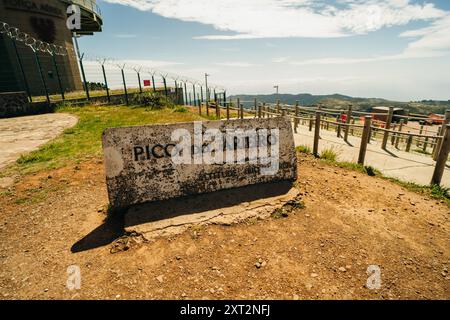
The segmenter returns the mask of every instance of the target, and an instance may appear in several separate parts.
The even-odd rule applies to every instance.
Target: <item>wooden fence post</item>
[[[347,124],[345,128],[344,137],[344,141],[348,142],[348,136],[350,127],[349,125],[351,120],[352,114],[352,106],[349,106],[347,111],[346,124]]]
[[[299,115],[299,101],[296,101],[295,110],[294,127],[294,132],[297,133],[297,129],[299,121],[297,118]]]
[[[438,130],[438,135],[444,136],[445,135],[446,125],[449,124],[450,124],[450,109],[448,110],[446,110],[445,115],[444,122],[439,131]],[[443,139],[440,139],[435,147],[433,155],[433,158],[436,162],[442,143]]]
[[[437,159],[436,164],[431,182],[431,184],[433,184],[440,185],[449,153],[450,149],[450,125],[448,124],[447,124],[444,130],[445,134],[442,140],[441,146]]]
[[[262,107],[260,103],[258,106],[258,113],[257,111],[258,118],[261,118],[262,116]]]
[[[406,148],[406,152],[410,152],[411,145],[412,143],[412,138],[414,138],[410,135],[408,135]],[[407,132],[410,133],[410,131]]]
[[[388,130],[390,129],[391,121],[392,123],[393,111],[394,111],[393,107],[389,107],[389,110],[387,116],[386,122],[385,129]],[[389,132],[385,130],[382,143],[382,149],[386,150],[387,140],[388,142]]]
[[[399,128],[398,127],[398,132],[402,132],[403,125],[404,123],[404,119],[400,119]],[[398,145],[400,140],[400,136],[402,135],[397,135],[395,142],[395,148],[398,149]]]
[[[394,145],[396,140],[396,136],[397,136],[394,132],[391,137],[391,145]],[[396,124],[393,124],[392,127],[392,131],[395,131],[396,129]]]
[[[425,137],[425,140],[423,146],[423,151],[426,152],[428,141],[428,137]]]
[[[313,115],[310,115],[309,124],[309,131],[312,131],[313,117]]]
[[[209,116],[209,101],[207,98],[205,101],[206,110],[206,114],[208,118]]]
[[[321,117],[321,113],[320,111],[316,111],[315,116],[316,114],[315,121],[315,129],[314,138],[313,153],[315,157],[319,157],[318,147],[319,145],[320,131]],[[311,125],[312,123],[312,117],[311,119]]]
[[[421,125],[420,128],[419,134],[422,135],[423,133],[423,131],[424,125]],[[417,137],[416,146],[419,147],[420,145],[420,137]]]
[[[228,121],[230,118],[230,111],[229,106],[230,108],[230,102],[226,103],[226,115]]]
[[[240,119],[243,119],[244,118],[243,113],[243,104],[241,104],[239,98],[238,100],[238,107],[240,111]]]
[[[365,116],[364,125],[361,141],[360,148],[359,152],[358,163],[362,165],[364,164],[365,157],[367,149],[367,145],[369,141],[369,136],[371,128],[371,116]]]
[[[257,100],[258,99],[254,98],[254,106],[255,118],[256,118],[258,114],[258,109]]]

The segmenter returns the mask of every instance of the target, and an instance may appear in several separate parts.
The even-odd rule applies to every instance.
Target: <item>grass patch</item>
[[[311,148],[309,146],[303,145],[301,145],[296,147],[296,151],[302,153],[307,154],[311,154],[312,152]]]
[[[344,162],[334,161],[326,159],[321,158],[320,161],[330,165],[359,172],[371,176],[376,176],[385,180],[395,183],[408,190],[434,199],[443,201],[448,206],[450,206],[450,188],[446,188],[441,186],[435,185],[421,185],[411,182],[407,182],[400,180],[396,178],[384,176],[380,171],[371,166],[364,166],[357,163],[349,162]]]
[[[69,106],[65,105],[58,108],[57,112],[69,113],[76,115],[79,119],[78,123],[72,128],[64,130],[63,134],[42,146],[37,150],[22,156],[17,160],[15,165],[9,167],[2,172],[0,176],[7,176],[15,173],[24,174],[28,174],[50,169],[56,169],[71,164],[79,163],[82,161],[102,156],[101,137],[104,130],[110,127],[167,123],[196,121],[205,119],[192,112],[178,112],[174,109],[151,110],[145,107],[107,106]]]
[[[320,158],[326,160],[333,162],[335,162],[337,159],[337,155],[338,155],[336,151],[332,148],[327,148],[329,149],[324,149],[320,154]]]
[[[422,154],[427,155],[431,155],[431,152],[425,151],[422,149],[415,149],[412,151]]]

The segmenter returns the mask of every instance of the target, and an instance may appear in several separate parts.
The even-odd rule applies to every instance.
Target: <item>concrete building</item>
[[[68,53],[64,55],[55,55],[57,71],[52,56],[48,53],[38,52],[38,58],[41,64],[43,79],[41,77],[35,55],[32,49],[22,41],[14,41],[4,33],[0,33],[0,92],[7,92],[28,91],[32,95],[45,95],[45,85],[50,94],[60,94],[60,87],[57,74],[60,75],[61,85],[65,92],[83,89],[76,53],[72,39],[76,35],[91,35],[95,32],[101,31],[102,23],[102,17],[95,0],[0,0],[0,22],[5,22],[11,27],[17,28],[21,31],[39,40],[63,47]],[[69,30],[66,23],[68,17],[67,8],[72,4],[77,5],[81,10],[81,30]]]

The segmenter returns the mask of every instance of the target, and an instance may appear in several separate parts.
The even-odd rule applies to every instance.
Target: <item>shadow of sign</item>
[[[266,183],[255,185],[251,185],[233,189],[227,189],[214,192],[164,200],[135,205],[119,213],[112,215],[106,219],[104,223],[92,231],[73,245],[71,251],[75,253],[84,251],[108,245],[118,238],[126,234],[125,229],[127,227],[151,222],[171,219],[175,217],[188,216],[197,213],[223,208],[231,207],[243,203],[258,200],[263,201],[265,199],[286,194],[292,187],[292,181],[282,181],[280,182]],[[125,221],[125,214],[129,215]]]

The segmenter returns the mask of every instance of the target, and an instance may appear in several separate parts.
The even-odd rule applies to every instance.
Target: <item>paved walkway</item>
[[[370,143],[367,150],[365,164],[370,165],[381,171],[384,175],[397,178],[404,181],[415,182],[422,185],[426,185],[430,183],[434,168],[435,163],[430,156],[402,151],[396,150],[388,141],[388,151],[381,150],[381,141],[377,140]],[[331,131],[321,130],[321,138],[319,142],[319,152],[324,149],[333,148],[338,154],[338,160],[345,161],[357,162],[359,153],[360,139],[349,135],[349,141],[350,145],[344,142],[342,138],[337,138],[336,131]],[[299,125],[298,129],[298,133],[294,135],[296,146],[301,145],[309,146],[312,150],[313,144],[314,128],[311,133],[306,126]],[[442,181],[443,186],[450,187],[450,166],[447,164]]]
[[[0,119],[0,169],[15,161],[23,154],[37,149],[38,147],[62,133],[64,129],[74,126],[78,121],[76,117],[70,114],[58,113]]]

